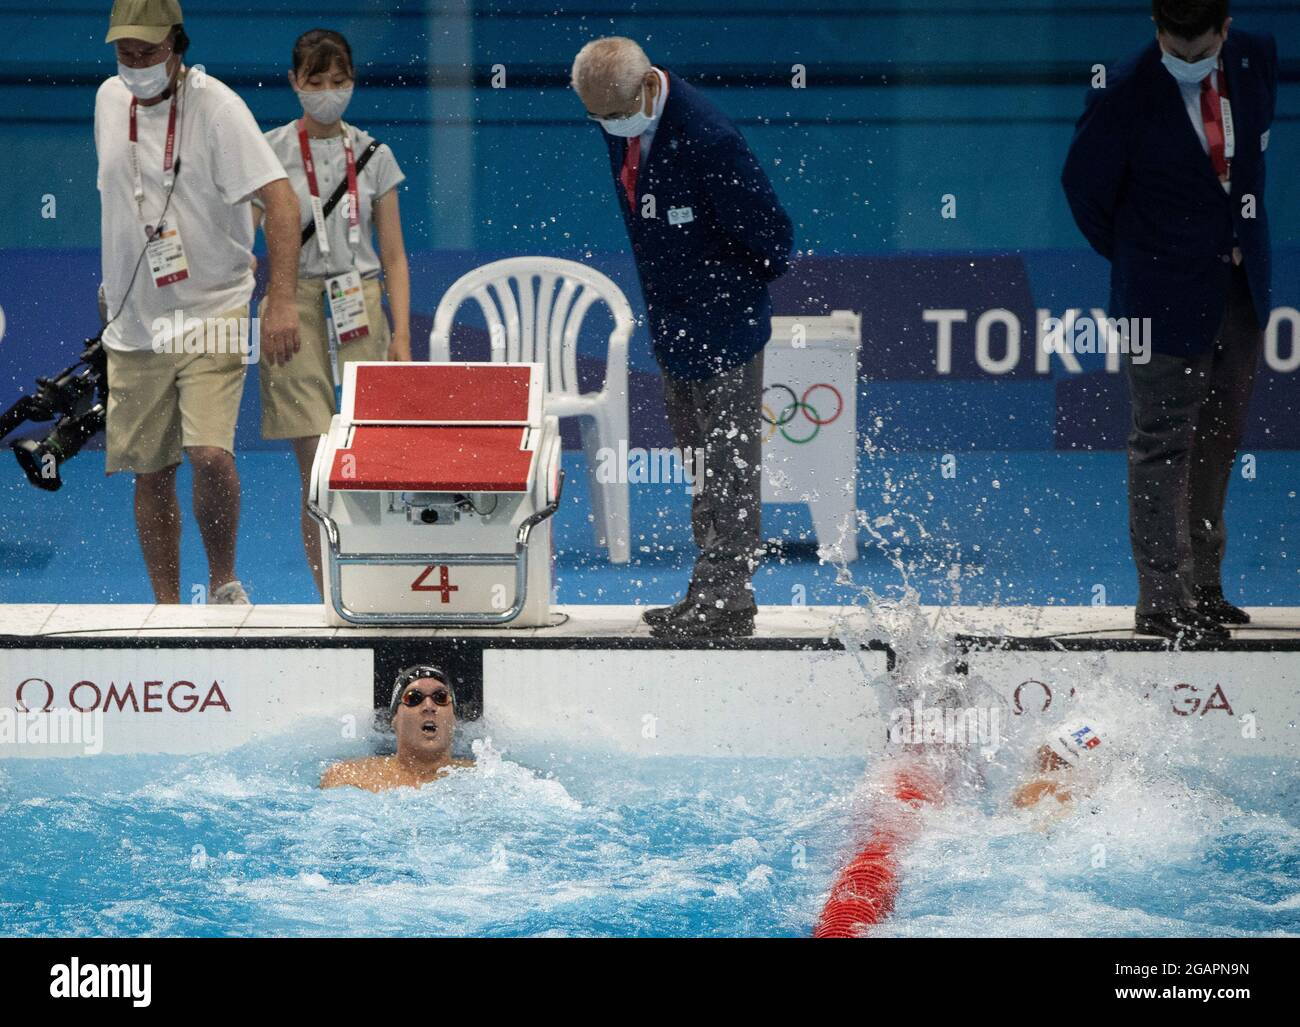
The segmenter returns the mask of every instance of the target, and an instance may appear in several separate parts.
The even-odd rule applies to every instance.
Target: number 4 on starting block
[[[459,590],[459,586],[450,585],[449,566],[442,565],[437,568],[440,572],[439,583],[435,585],[425,583],[430,574],[434,571],[435,566],[426,566],[410,587],[411,591],[418,592],[424,591],[441,592],[441,602],[448,605],[451,601],[450,593]]]

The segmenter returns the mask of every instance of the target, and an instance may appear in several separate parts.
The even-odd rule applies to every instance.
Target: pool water
[[[1291,935],[1300,933],[1300,821],[1292,762],[1242,760],[1222,762],[1230,777],[1213,783],[1208,775],[1126,770],[1115,774],[1059,820],[990,804],[987,798],[973,807],[959,803],[935,812],[917,843],[907,852],[903,888],[893,917],[875,934],[917,936],[1198,936]]]
[[[331,760],[372,751],[375,739],[340,741],[332,724],[319,723],[289,736],[214,755],[0,761],[0,935],[639,935],[801,936],[809,934],[833,877],[865,815],[864,760],[617,758],[590,753],[499,753],[482,738],[473,742],[479,762],[423,789],[378,794],[316,788],[319,772]],[[1080,809],[1054,821],[1008,810],[999,783],[964,791],[948,807],[928,813],[922,839],[906,854],[897,911],[881,934],[1196,935],[1300,933],[1300,804],[1288,765],[1223,764],[1194,783],[1182,772],[1114,776]]]

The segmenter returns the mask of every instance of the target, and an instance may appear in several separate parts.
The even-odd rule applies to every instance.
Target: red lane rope
[[[872,831],[863,845],[838,874],[814,931],[815,938],[857,938],[889,916],[899,889],[899,860],[902,852],[920,831],[918,812],[924,804],[936,804],[942,800],[942,783],[931,771],[917,764],[893,769],[889,790],[892,800],[879,810]]]

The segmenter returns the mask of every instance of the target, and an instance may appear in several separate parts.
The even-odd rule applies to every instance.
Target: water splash
[[[859,583],[834,544],[822,553],[836,565],[837,582],[849,597],[834,633],[849,651],[884,640],[896,656],[892,675],[872,685],[889,691],[895,710],[914,704],[945,710],[1000,710],[1002,734],[992,746],[955,738],[932,744],[894,746],[894,752],[925,756],[951,784],[945,806],[919,811],[925,827],[903,857],[902,886],[893,918],[872,934],[1024,935],[1300,933],[1300,791],[1275,769],[1242,776],[1239,768],[1259,762],[1227,759],[1192,743],[1192,723],[1178,722],[1103,671],[1103,655],[1069,654],[1091,668],[1087,686],[1057,700],[1049,716],[1010,717],[1005,698],[965,666],[965,653],[953,636],[963,583],[980,570],[967,566],[958,547],[942,544],[906,506],[905,491],[927,493],[916,475],[904,483],[885,474],[881,479],[879,512],[857,511],[857,527],[892,570],[894,580],[883,585]],[[1102,767],[1074,777],[1075,801],[1063,806],[1050,799],[1027,811],[1012,808],[1009,793],[1031,774],[1032,757],[1049,728],[1072,716],[1104,720],[1108,759]],[[841,861],[866,828],[887,774],[873,766],[850,794],[851,826],[838,850]],[[922,608],[917,580],[945,582],[947,604]],[[1033,610],[1014,607],[1017,632],[1035,627]],[[1242,781],[1254,782],[1251,794],[1229,795],[1227,781],[1243,793]],[[995,607],[989,630],[1008,630],[1011,607],[1000,629]],[[868,463],[878,450],[867,436]]]

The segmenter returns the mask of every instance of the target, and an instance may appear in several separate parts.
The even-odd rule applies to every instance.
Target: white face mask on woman
[[[297,90],[297,94],[304,111],[316,121],[326,125],[335,123],[340,119],[348,106],[353,93],[353,85],[342,88],[306,91]]]
[[[159,96],[168,88],[171,80],[170,58],[157,64],[139,68],[131,67],[118,63],[118,75],[134,97],[140,100],[147,100]]]

